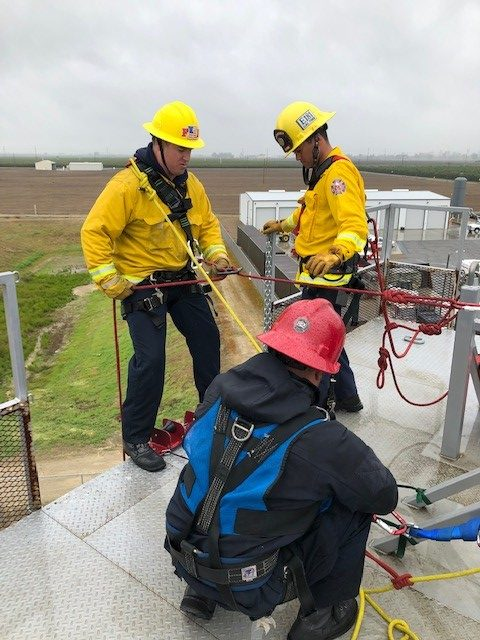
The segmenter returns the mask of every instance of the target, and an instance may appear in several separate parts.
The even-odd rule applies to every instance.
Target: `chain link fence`
[[[26,385],[26,379],[16,289],[18,274],[10,272],[0,273],[0,288],[1,300],[5,315],[6,337],[5,343],[8,345],[15,398],[0,403],[0,529],[5,528],[41,506],[38,478],[33,454],[29,403]]]
[[[455,297],[457,288],[457,273],[454,269],[450,269],[392,261],[388,261],[385,277],[385,287],[397,289],[414,296],[451,299]],[[369,291],[380,292],[380,285],[376,269],[369,267],[362,271],[360,280],[364,289],[359,289],[359,294],[347,293],[340,290],[337,299],[342,308],[342,315],[346,321],[347,330],[351,330],[378,316],[381,312],[379,295],[365,293]],[[434,306],[421,303],[387,303],[387,313],[391,319],[416,323],[434,324],[439,321],[442,315],[442,307],[438,305]],[[300,299],[301,292],[272,302],[273,314],[273,321],[290,304]]]

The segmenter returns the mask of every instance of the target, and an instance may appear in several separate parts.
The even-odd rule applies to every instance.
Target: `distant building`
[[[103,171],[103,162],[70,162],[67,168],[72,171]]]
[[[366,207],[378,207],[394,202],[398,207],[395,219],[395,227],[401,230],[408,229],[448,229],[449,211],[425,209],[426,205],[445,207],[450,206],[450,199],[445,196],[428,191],[411,191],[407,189],[394,189],[390,191],[380,191],[376,189],[366,189]],[[298,198],[304,195],[304,191],[289,192],[281,190],[271,190],[267,192],[248,192],[240,194],[240,220],[243,224],[253,226],[260,230],[267,220],[272,219],[280,220],[289,216],[298,205]],[[369,216],[376,220],[379,228],[383,228],[384,211],[370,213]],[[418,209],[402,207],[403,202],[407,205],[419,205]]]
[[[46,159],[44,159],[39,161],[35,162],[35,169],[38,170],[52,170],[56,169],[56,165],[53,161]]]

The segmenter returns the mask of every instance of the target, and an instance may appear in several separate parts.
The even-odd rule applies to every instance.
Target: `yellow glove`
[[[100,287],[107,296],[113,299],[119,300],[123,300],[133,293],[134,284],[122,276],[116,274],[116,275],[101,283]]]
[[[273,233],[281,233],[283,230],[281,225],[283,221],[269,220],[264,225],[262,229],[262,233],[267,235]]]
[[[340,257],[333,253],[319,253],[310,257],[305,266],[311,277],[319,277],[323,276],[327,273],[334,267],[340,265],[342,261]]]
[[[221,256],[214,261],[210,267],[209,275],[212,277],[217,277],[222,276],[222,272],[230,268],[230,264],[229,259],[225,256]],[[223,276],[223,278],[227,276]]]

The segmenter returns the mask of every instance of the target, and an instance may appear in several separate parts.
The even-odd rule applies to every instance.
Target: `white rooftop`
[[[449,197],[429,191],[401,189],[395,189],[388,191],[373,189],[365,189],[367,200],[377,200],[393,202],[404,201],[411,201],[415,202],[420,201],[438,201],[449,202]],[[254,201],[263,201],[267,202],[278,201],[296,201],[299,197],[305,193],[305,190],[293,191],[272,190],[268,191],[249,191],[244,194]]]
[[[435,193],[430,191],[401,189],[395,189],[387,191],[375,189],[366,189],[365,192],[368,200],[380,200],[396,202],[399,201],[428,201],[432,200],[439,201],[449,201],[449,198],[443,195]]]

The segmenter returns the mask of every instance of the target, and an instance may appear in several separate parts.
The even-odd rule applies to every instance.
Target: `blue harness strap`
[[[329,506],[316,504],[298,509],[281,512],[269,511],[264,502],[265,494],[280,474],[289,446],[302,432],[328,419],[324,410],[312,407],[304,413],[282,424],[254,425],[223,405],[219,399],[196,423],[185,440],[185,450],[191,455],[180,485],[181,494],[192,515],[190,524],[180,537],[174,536],[170,543],[171,556],[193,577],[214,582],[221,596],[231,608],[236,609],[232,585],[254,588],[267,578],[276,565],[278,553],[262,558],[237,558],[233,568],[230,559],[220,557],[219,541],[222,535],[239,534],[249,535],[272,530],[276,535],[299,534],[306,530],[318,511]],[[190,532],[206,536],[208,551],[197,549],[189,542]]]

